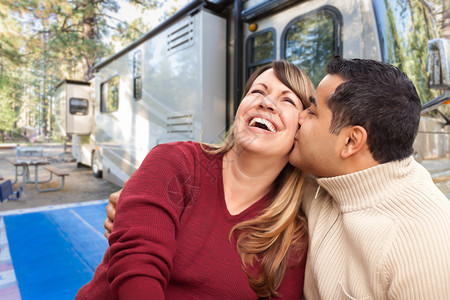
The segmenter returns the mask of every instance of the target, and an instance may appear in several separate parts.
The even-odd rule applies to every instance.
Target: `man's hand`
[[[115,216],[115,212],[117,203],[120,195],[122,191],[122,189],[112,194],[109,197],[109,201],[106,207],[106,211],[107,217],[105,221],[104,222],[105,231],[104,236],[108,239],[110,235],[113,228],[113,223]]]

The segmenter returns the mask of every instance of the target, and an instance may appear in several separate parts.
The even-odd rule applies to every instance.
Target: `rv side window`
[[[75,115],[87,115],[88,113],[88,111],[89,103],[87,99],[74,98],[70,98],[69,103],[69,110],[70,114]]]
[[[133,96],[135,100],[137,100],[141,99],[142,95],[142,81],[141,68],[142,52],[143,51],[139,50],[134,53],[133,60]]]
[[[341,37],[341,27],[342,19],[338,11],[331,7],[324,7],[296,18],[287,25],[283,33],[281,41],[281,57],[292,62],[298,66],[309,75],[315,86],[317,86],[321,79],[326,75],[325,68],[327,62],[336,55],[341,55],[340,43]]]
[[[118,108],[119,92],[119,78],[120,77],[116,76],[101,84],[101,112],[112,112],[117,110]]]
[[[398,67],[409,76],[413,82],[423,103],[438,96],[439,92],[429,89],[428,82],[428,75],[426,71],[428,40],[434,38],[434,31],[433,19],[427,4],[420,1],[416,2],[406,1],[387,0],[385,1],[374,1],[375,14],[377,22],[383,61],[394,65]]]
[[[259,67],[267,64],[274,60],[276,55],[275,50],[275,30],[272,28],[270,28],[252,35],[247,39],[247,59],[248,65],[247,74],[247,78]]]

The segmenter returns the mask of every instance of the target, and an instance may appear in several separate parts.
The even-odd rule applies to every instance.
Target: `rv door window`
[[[341,27],[342,19],[338,11],[330,7],[325,7],[296,18],[287,25],[283,33],[281,41],[281,57],[292,62],[298,66],[309,75],[316,87],[320,81],[325,75],[325,67],[327,62],[336,55],[341,55],[340,51]]]
[[[252,73],[259,67],[269,63],[275,58],[275,30],[272,28],[270,28],[252,35],[247,39],[247,54],[249,57],[247,58],[248,64],[248,69],[247,78]]]
[[[117,110],[118,108],[119,96],[119,78],[120,77],[117,76],[113,77],[107,81],[101,84],[101,112],[112,112]]]
[[[137,100],[141,99],[142,95],[142,81],[141,68],[142,52],[143,51],[139,50],[134,53],[133,58],[133,96],[135,100]]]
[[[74,98],[70,98],[69,103],[69,110],[70,114],[75,115],[87,115],[88,113],[88,111],[89,103],[87,99]]]

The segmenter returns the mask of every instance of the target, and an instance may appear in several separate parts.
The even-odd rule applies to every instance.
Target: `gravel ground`
[[[70,173],[65,179],[65,185],[61,190],[49,192],[37,192],[33,183],[26,184],[26,188],[19,199],[0,203],[0,211],[5,211],[30,208],[52,205],[98,200],[107,199],[110,194],[120,189],[120,187],[112,183],[102,179],[94,177],[90,168],[86,167],[78,167],[71,154],[71,149],[69,146],[65,152],[62,145],[43,145],[39,144],[34,146],[44,147],[44,153],[52,163],[50,165]],[[15,152],[14,147],[0,144],[0,174],[4,179],[2,182],[7,179],[14,181],[15,173],[15,167],[3,158],[7,157],[15,157]],[[49,182],[40,184],[39,187],[43,189],[60,187],[61,182],[61,178],[53,175],[53,179]],[[39,178],[43,179],[48,178],[48,173],[43,167],[39,167]],[[20,175],[17,182],[13,187],[16,191],[22,183],[22,178]],[[29,167],[33,177],[34,177],[34,167]]]

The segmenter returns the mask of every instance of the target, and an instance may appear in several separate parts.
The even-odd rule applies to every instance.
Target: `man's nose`
[[[300,126],[302,125],[306,118],[307,114],[307,110],[306,109],[304,110],[299,114],[299,118],[298,122]]]

